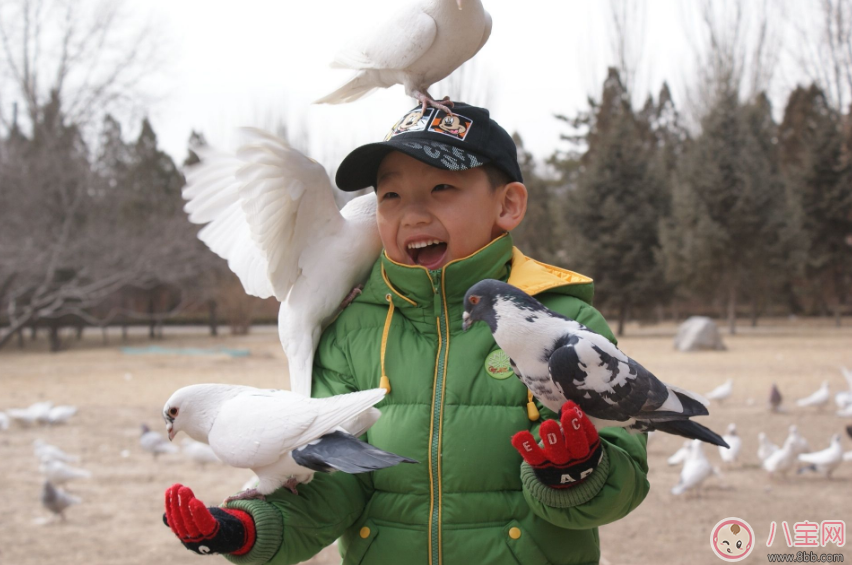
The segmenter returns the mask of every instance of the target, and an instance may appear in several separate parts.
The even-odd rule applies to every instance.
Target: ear
[[[499,207],[496,222],[496,227],[505,232],[511,231],[518,226],[525,216],[528,195],[526,187],[521,182],[511,182],[498,190],[497,203]]]

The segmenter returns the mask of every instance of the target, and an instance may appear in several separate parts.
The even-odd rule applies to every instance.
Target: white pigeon
[[[810,395],[797,401],[797,405],[800,407],[814,406],[819,407],[823,407],[829,402],[830,398],[829,384],[828,381],[824,381],[821,385],[819,389]]]
[[[210,446],[204,443],[188,438],[183,438],[181,445],[183,454],[203,467],[210,463],[221,463],[220,459],[217,457]]]
[[[788,439],[791,439],[794,453],[796,455],[810,451],[810,446],[806,439],[801,436],[796,425],[790,425],[789,430]]]
[[[490,36],[492,25],[491,17],[483,7],[480,0],[415,0],[406,4],[382,24],[368,26],[362,36],[350,42],[335,57],[331,67],[352,69],[358,72],[340,88],[315,102],[333,104],[355,101],[378,88],[387,88],[396,84],[403,84],[406,94],[420,101],[424,112],[429,105],[451,113],[443,104],[436,102],[428,92],[430,86],[448,76],[482,48]]]
[[[763,432],[759,432],[758,437],[759,445],[757,455],[761,462],[765,461],[768,457],[780,449],[777,445],[768,440],[767,435]]]
[[[732,395],[733,379],[728,379],[722,384],[718,386],[704,396],[709,400],[715,400],[720,403]]]
[[[742,441],[736,430],[736,425],[732,423],[728,425],[727,433],[722,436],[724,440],[728,443],[729,448],[719,447],[720,457],[726,463],[734,463],[736,462],[742,447]]]
[[[794,449],[795,437],[788,436],[782,447],[768,456],[762,463],[763,468],[773,476],[780,475],[785,476],[793,466],[796,460],[797,455]]]
[[[44,507],[53,513],[59,515],[62,520],[65,520],[64,510],[70,506],[78,504],[82,502],[80,498],[69,494],[60,488],[55,486],[47,479],[43,485],[41,497],[41,502]]]
[[[496,342],[509,357],[510,367],[530,391],[550,410],[558,412],[569,399],[583,410],[598,429],[611,426],[623,427],[632,432],[658,431],[727,446],[720,435],[690,419],[695,416],[707,415],[706,400],[691,392],[662,382],[640,364],[623,353],[608,339],[577,322],[550,310],[520,289],[501,281],[486,279],[475,284],[468,289],[464,300],[463,329],[467,330],[476,322],[487,324]]]
[[[50,460],[56,460],[68,463],[77,463],[81,460],[78,456],[70,455],[61,449],[40,439],[33,440],[34,453],[37,458],[43,462]]]
[[[817,471],[827,478],[831,478],[831,473],[838,467],[843,460],[843,452],[841,444],[841,438],[839,434],[834,434],[831,439],[829,447],[823,450],[817,452],[800,454],[798,458],[799,461],[810,464],[812,469]]]
[[[835,402],[838,408],[841,412],[847,410],[852,404],[852,371],[851,371],[845,367],[841,367],[841,371],[847,383],[847,390],[838,392],[835,396]]]
[[[322,166],[289,146],[283,140],[257,129],[243,128],[248,140],[233,156],[202,148],[198,150],[202,162],[187,171],[187,184],[183,190],[190,222],[207,225],[197,235],[211,250],[226,260],[248,294],[264,298],[275,296],[281,303],[279,314],[279,338],[288,359],[291,391],[310,397],[314,352],[323,329],[339,311],[344,301],[351,300],[355,287],[365,282],[382,248],[376,221],[376,197],[372,193],[352,199],[339,211],[334,200],[332,183]]]
[[[703,482],[714,473],[714,469],[704,454],[700,440],[692,440],[688,456],[685,459],[678,484],[670,491],[675,495],[679,495],[690,489],[694,489],[698,490]]]
[[[154,459],[156,460],[159,455],[177,453],[179,450],[177,446],[171,444],[161,433],[151,430],[146,424],[142,424],[141,429],[140,444],[144,450],[152,453]]]
[[[0,430],[8,430],[10,423],[10,419],[8,415],[4,412],[0,412]]]
[[[251,469],[260,478],[257,487],[229,499],[262,497],[285,485],[295,492],[296,485],[310,482],[316,471],[330,472],[336,469],[351,473],[365,472],[414,461],[379,449],[357,439],[378,419],[380,412],[372,407],[384,398],[386,390],[378,388],[325,398],[309,398],[290,391],[257,389],[252,387],[218,384],[199,384],[182,388],[175,392],[164,405],[163,415],[170,440],[181,430],[194,440],[209,444],[219,459],[230,466]],[[368,412],[369,418],[359,417]]]
[[[91,473],[84,469],[73,467],[61,461],[50,459],[41,463],[39,467],[40,471],[51,484],[58,485],[63,484],[69,481],[78,479],[91,477]]]
[[[671,456],[667,460],[667,464],[671,466],[676,465],[682,464],[688,456],[690,452],[692,440],[685,440],[681,448],[680,448]]]
[[[21,409],[13,408],[7,411],[8,416],[13,420],[26,427],[34,425],[38,423],[46,423],[49,412],[53,405],[52,401],[41,401],[33,404],[26,408]]]
[[[843,410],[839,410],[836,412],[837,416],[842,417],[852,417],[852,404],[848,404]]]
[[[60,406],[55,406],[50,409],[47,415],[47,423],[53,425],[66,423],[68,420],[76,414],[78,410],[76,406],[66,405],[58,405]]]

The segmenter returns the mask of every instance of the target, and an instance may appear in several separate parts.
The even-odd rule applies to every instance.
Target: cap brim
[[[378,169],[383,159],[392,151],[398,151],[436,168],[454,171],[468,170],[488,163],[490,159],[481,155],[459,147],[453,144],[429,139],[423,139],[406,136],[402,138],[393,138],[387,141],[368,144],[354,149],[341,163],[336,174],[336,184],[340,190],[349,192],[375,186]]]

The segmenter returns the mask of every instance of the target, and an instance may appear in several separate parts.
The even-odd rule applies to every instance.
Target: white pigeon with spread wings
[[[450,113],[446,106],[434,100],[428,93],[428,87],[443,79],[472,57],[484,46],[491,34],[492,19],[479,0],[416,0],[406,4],[382,24],[367,26],[366,33],[350,42],[335,57],[331,67],[357,70],[356,74],[340,88],[315,102],[333,104],[355,101],[378,88],[387,88],[396,84],[403,84],[406,94],[421,102],[423,111],[429,105]]]
[[[384,398],[386,391],[380,388],[361,391],[325,398],[309,398],[286,390],[266,390],[243,386],[220,384],[200,384],[181,388],[171,396],[163,408],[163,415],[170,440],[181,430],[195,440],[208,444],[221,462],[234,467],[251,469],[259,478],[257,487],[230,499],[262,497],[285,485],[295,492],[296,485],[311,482],[315,471],[330,472],[337,470],[352,473],[360,473],[415,461],[379,449],[357,439],[377,420],[380,413],[374,406]]]
[[[332,183],[323,167],[271,134],[252,128],[243,128],[247,141],[233,156],[202,147],[198,152],[202,161],[187,171],[187,185],[183,191],[190,222],[207,225],[197,235],[210,249],[226,260],[248,294],[264,298],[275,296],[281,303],[279,314],[279,337],[289,362],[291,390],[309,397],[314,353],[323,328],[333,317],[356,286],[365,281],[381,250],[381,243],[376,222],[376,196],[372,194],[356,197],[339,211],[334,200]]]

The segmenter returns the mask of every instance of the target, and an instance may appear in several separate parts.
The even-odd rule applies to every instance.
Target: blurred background
[[[484,107],[515,137],[530,199],[526,220],[513,236],[524,253],[595,278],[596,304],[617,332],[622,348],[666,381],[704,393],[733,378],[734,390],[707,422],[719,432],[735,421],[744,440],[743,459],[702,498],[670,506],[680,471],[665,464],[680,442],[658,437],[650,443],[652,494],[634,515],[602,530],[603,554],[608,563],[713,562],[705,541],[711,525],[731,514],[745,518],[764,540],[771,522],[846,518],[852,467],[848,462],[830,480],[808,475],[773,483],[756,455],[758,431],[782,445],[791,424],[810,437],[812,451],[824,449],[833,433],[843,433],[844,451],[852,448],[831,402],[796,406],[826,380],[833,392],[850,390],[839,368],[852,363],[852,0],[612,0],[605,2],[483,0],[494,21],[491,38],[478,55],[430,91]],[[399,4],[398,0],[306,2],[0,0],[0,410],[68,403],[79,411],[64,421],[14,419],[0,437],[0,494],[23,519],[0,516],[0,560],[42,564],[58,549],[43,539],[48,531],[68,548],[66,562],[145,563],[158,559],[194,561],[157,521],[161,492],[174,481],[187,482],[213,503],[236,490],[249,475],[219,466],[201,467],[176,452],[154,456],[139,443],[141,422],[160,432],[161,403],[179,386],[204,380],[287,387],[286,362],[274,332],[277,302],[248,297],[226,263],[202,245],[182,209],[183,167],[195,163],[200,145],[235,150],[240,125],[270,130],[333,170],[356,145],[380,139],[414,103],[398,86],[345,106],[312,106],[349,76],[327,66],[346,38],[362,34]],[[81,500],[62,521],[38,503],[43,489],[31,443],[40,438],[79,454],[92,476],[73,483]],[[726,351],[676,352],[671,343],[681,322],[694,315],[709,316],[720,328]],[[767,408],[771,385],[778,386],[789,409]],[[663,517],[672,519],[657,539],[642,535]],[[352,195],[335,194],[341,206]]]

